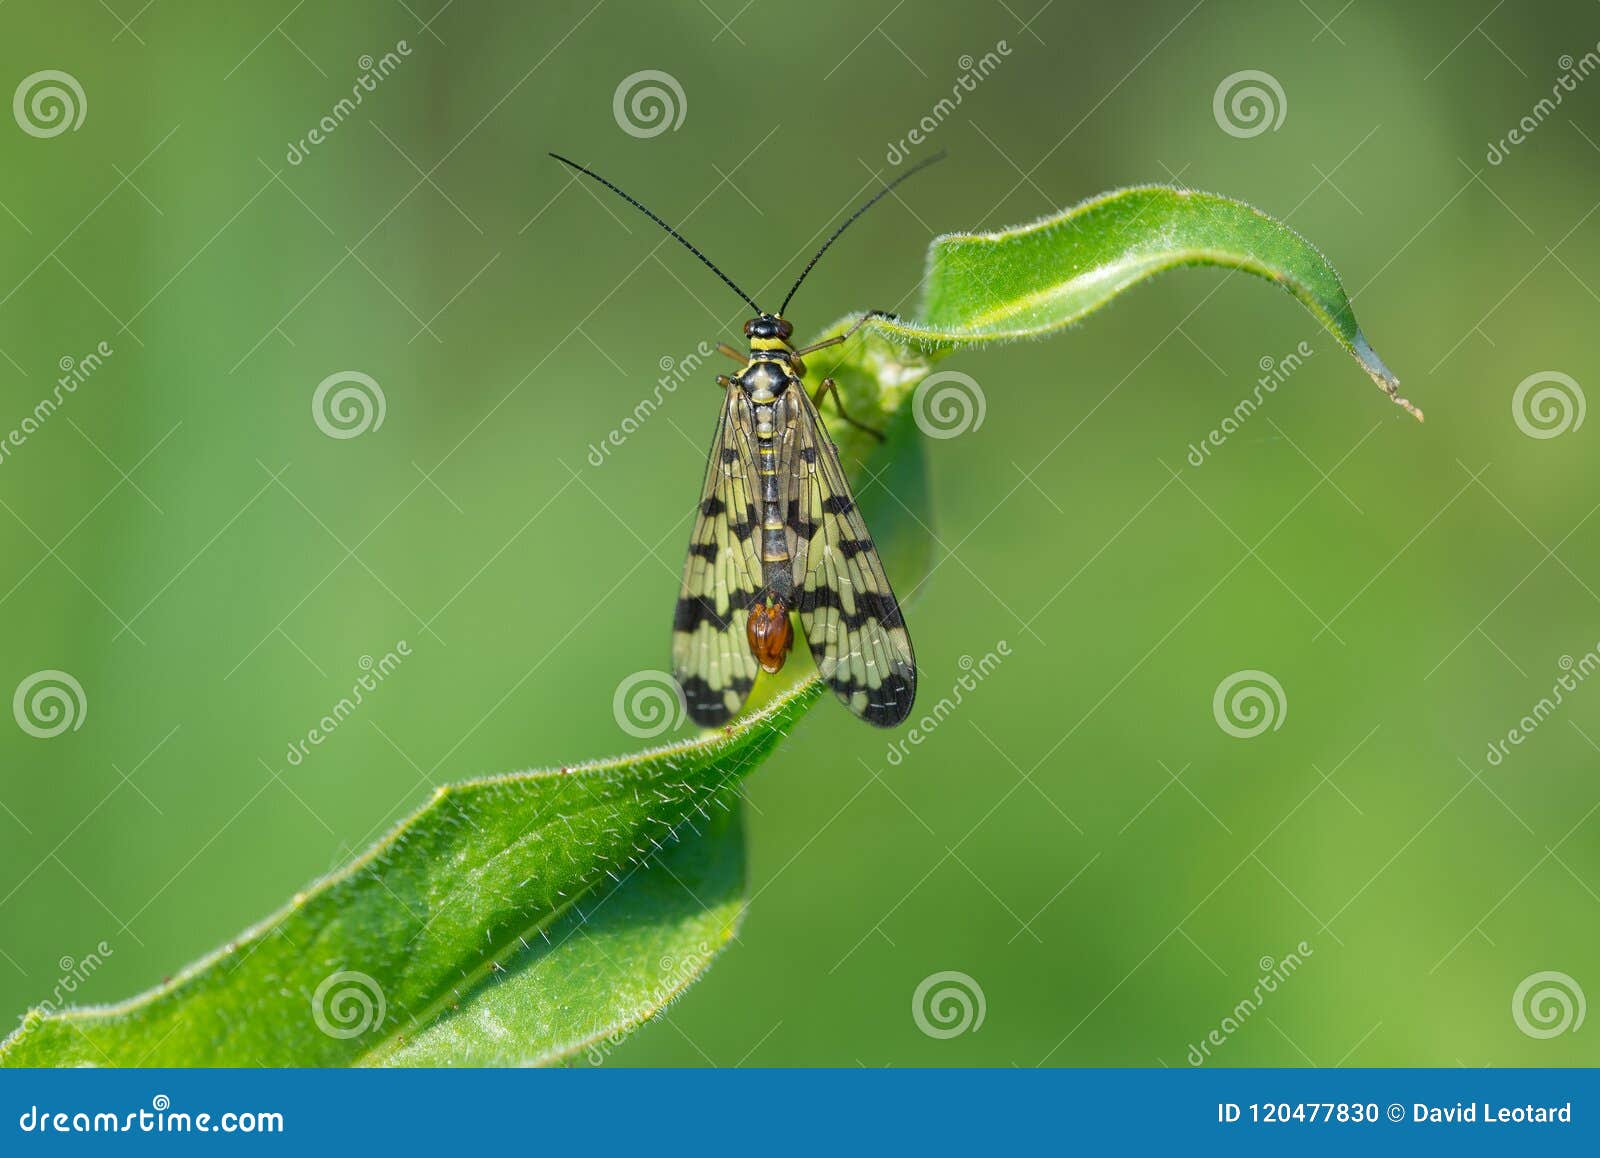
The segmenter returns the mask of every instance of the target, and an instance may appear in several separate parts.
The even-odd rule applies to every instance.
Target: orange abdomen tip
[[[770,674],[782,669],[793,642],[793,634],[787,605],[781,602],[764,602],[751,608],[747,624],[747,641],[752,653],[764,671]]]

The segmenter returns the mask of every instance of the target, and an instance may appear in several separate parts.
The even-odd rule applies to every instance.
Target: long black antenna
[[[741,289],[697,248],[672,227],[637,200],[597,173],[561,155],[551,152],[550,156],[575,170],[592,178],[612,191],[644,214],[685,247],[710,269],[730,288],[759,314],[763,312],[753,299]]]
[[[889,183],[851,214],[828,239],[811,259],[792,286],[777,313],[782,316],[788,304],[804,280],[823,254],[851,224],[896,187],[924,169],[944,159],[948,155],[942,150],[913,166]]]

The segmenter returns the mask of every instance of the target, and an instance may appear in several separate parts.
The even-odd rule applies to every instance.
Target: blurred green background
[[[111,952],[75,998],[115,1000],[158,982],[350,856],[443,781],[636,749],[612,716],[612,693],[628,673],[666,666],[670,609],[717,398],[707,365],[598,468],[587,457],[674,361],[737,330],[743,307],[645,221],[544,158],[554,148],[595,165],[677,224],[759,297],[784,287],[818,235],[894,166],[887,154],[1000,41],[1008,53],[912,153],[945,146],[954,156],[864,220],[818,269],[790,311],[802,333],[865,306],[911,308],[930,235],[1027,221],[1119,184],[1174,181],[1247,199],[1305,232],[1341,270],[1367,333],[1429,419],[1415,425],[1287,297],[1256,279],[1206,270],[1170,275],[1064,337],[952,358],[983,387],[982,427],[930,446],[941,562],[908,609],[929,706],[1003,639],[1012,654],[904,763],[889,762],[890,739],[824,703],[749,784],[751,910],[740,939],[699,986],[613,1056],[619,1064],[1178,1064],[1303,940],[1312,952],[1207,1064],[1585,1064],[1600,1060],[1597,1025],[1531,1037],[1512,1014],[1518,985],[1547,970],[1600,997],[1600,680],[1579,689],[1499,765],[1485,755],[1600,638],[1597,422],[1534,439],[1513,419],[1513,391],[1542,370],[1593,387],[1600,230],[1600,78],[1579,79],[1548,114],[1533,110],[1600,40],[1594,4],[939,3],[361,3],[9,2],[0,11],[4,91],[45,68],[71,73],[88,103],[81,126],[48,138],[0,124],[0,429],[14,429],[102,341],[113,351],[0,465],[0,690],[59,668],[85,689],[83,726],[48,740],[0,727],[0,1007],[21,1014],[103,941]],[[1213,718],[1214,690],[1241,669],[1269,671],[1285,691],[1279,728],[1241,740]],[[953,969],[984,993],[983,1026],[945,1040],[921,1032],[910,1007],[920,981]],[[381,385],[383,425],[352,438],[328,438],[312,418],[317,384],[352,369]],[[646,138],[625,132],[612,112],[617,86],[642,69],[668,72],[683,90],[681,125]],[[1282,88],[1282,123],[1250,137],[1224,131],[1213,109],[1219,84],[1242,69],[1268,72]],[[286,752],[398,640],[413,651],[352,719],[296,766]],[[1302,340],[1316,352],[1199,468],[1185,457]],[[401,40],[410,52],[297,164],[288,153]],[[1486,153],[1526,116],[1536,128],[1492,165]]]

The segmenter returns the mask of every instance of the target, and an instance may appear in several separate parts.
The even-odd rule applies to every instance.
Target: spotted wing
[[[784,393],[780,474],[787,486],[786,516],[791,535],[796,609],[818,670],[840,699],[854,714],[879,727],[902,724],[912,710],[917,676],[912,646],[897,602],[839,463],[837,451],[808,395],[798,388]]]
[[[758,531],[750,441],[754,422],[751,404],[741,391],[731,389],[719,419],[708,463],[702,497],[691,538],[673,624],[673,666],[691,719],[704,726],[721,725],[739,710],[751,688],[758,668],[746,639],[746,620],[762,573],[756,538]]]

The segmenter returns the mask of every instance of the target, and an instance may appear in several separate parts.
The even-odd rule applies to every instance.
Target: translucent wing
[[[752,482],[755,478],[750,447],[753,425],[752,406],[741,390],[730,390],[719,419],[709,458],[702,498],[691,539],[673,623],[673,666],[691,718],[703,726],[721,725],[737,712],[751,689],[758,667],[746,640],[746,619],[762,574],[756,538],[758,525]]]
[[[876,726],[893,727],[908,717],[915,696],[916,666],[911,643],[895,596],[844,476],[836,450],[810,398],[801,389],[791,389],[783,395],[780,473],[787,486],[786,517],[791,536],[796,609],[819,672],[850,711]]]

